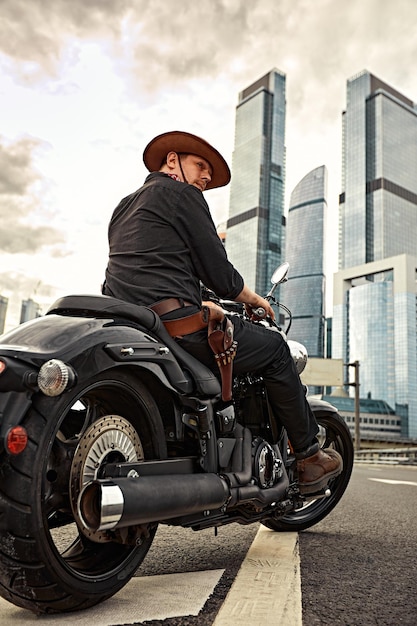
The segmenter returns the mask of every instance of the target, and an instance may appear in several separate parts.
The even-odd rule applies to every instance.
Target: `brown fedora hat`
[[[145,165],[150,172],[159,171],[165,158],[170,151],[178,153],[194,154],[203,158],[209,162],[213,170],[211,180],[207,185],[206,189],[210,189],[223,186],[229,183],[231,176],[229,168],[226,162],[219,152],[207,142],[203,139],[193,134],[181,131],[171,131],[159,135],[150,141],[146,147],[143,154],[143,158]]]

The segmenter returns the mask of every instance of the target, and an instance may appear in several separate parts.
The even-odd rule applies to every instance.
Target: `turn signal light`
[[[10,454],[17,455],[24,451],[27,445],[28,441],[28,437],[27,432],[25,428],[21,426],[14,426],[8,431],[6,439],[6,449]]]
[[[54,397],[63,393],[67,388],[71,387],[75,380],[75,374],[70,366],[57,359],[51,359],[42,365],[39,372],[37,381],[40,391],[48,396]]]

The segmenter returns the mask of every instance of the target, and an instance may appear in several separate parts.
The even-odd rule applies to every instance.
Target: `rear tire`
[[[157,528],[156,523],[140,527],[132,538],[103,533],[90,537],[74,513],[79,490],[91,479],[91,463],[96,476],[100,476],[100,468],[107,462],[136,461],[166,457],[164,432],[156,403],[143,384],[121,369],[85,381],[57,399],[37,394],[23,422],[29,436],[28,446],[19,456],[11,457],[3,453],[0,464],[0,595],[14,604],[38,613],[57,613],[90,607],[113,595],[128,582],[148,552]]]
[[[275,531],[282,532],[298,532],[306,529],[316,524],[328,515],[341,499],[348,485],[353,467],[354,455],[354,448],[349,429],[341,416],[334,412],[315,415],[321,431],[318,436],[322,448],[332,448],[341,454],[343,461],[343,469],[341,474],[329,481],[330,497],[308,501],[302,508],[278,518],[272,518],[262,521],[263,525]]]

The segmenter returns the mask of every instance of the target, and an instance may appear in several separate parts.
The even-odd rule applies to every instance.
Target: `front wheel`
[[[343,470],[338,476],[328,482],[331,496],[309,501],[301,508],[278,518],[270,518],[261,522],[267,527],[275,531],[289,531],[296,532],[304,530],[316,524],[329,514],[337,504],[343,495],[348,485],[353,467],[354,453],[352,438],[349,430],[342,417],[333,411],[316,416],[320,431],[318,437],[322,448],[332,448],[341,454],[343,461]]]
[[[165,439],[158,407],[146,387],[129,373],[117,370],[90,379],[58,398],[37,395],[23,423],[29,435],[29,444],[23,453],[13,458],[4,455],[0,462],[1,480],[0,497],[0,594],[10,602],[38,613],[58,613],[91,607],[120,590],[130,579],[150,548],[157,527],[154,523],[129,530],[130,536],[122,533],[89,533],[77,517],[76,504],[79,493],[86,483],[99,476],[104,464],[162,458],[165,454]]]

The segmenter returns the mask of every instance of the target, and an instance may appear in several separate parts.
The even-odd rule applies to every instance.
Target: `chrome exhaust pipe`
[[[221,508],[230,497],[230,491],[225,480],[214,474],[207,474],[203,474],[161,476],[125,477],[92,481],[83,488],[78,499],[78,514],[86,528],[91,531],[108,530],[159,521]]]

